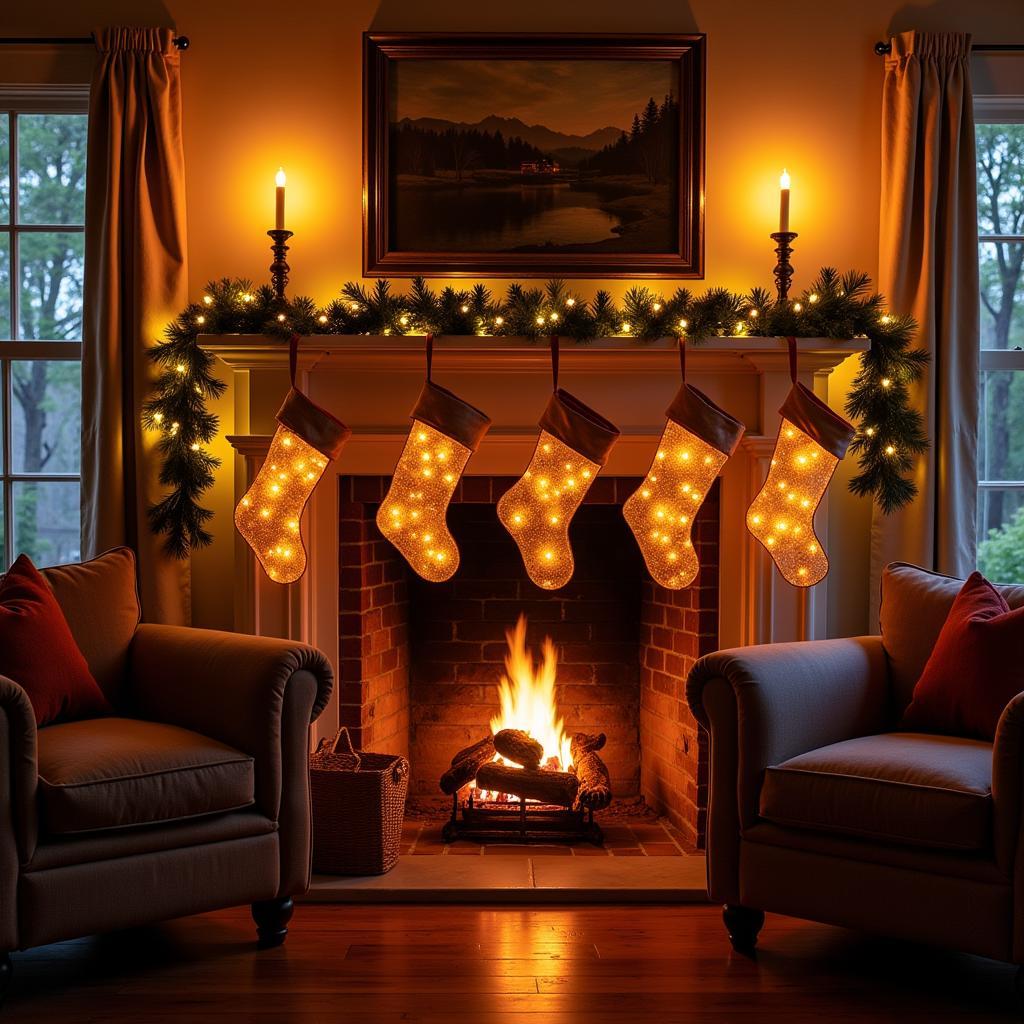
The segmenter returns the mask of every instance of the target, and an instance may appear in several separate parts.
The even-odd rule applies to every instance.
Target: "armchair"
[[[0,676],[0,997],[10,972],[10,950],[250,902],[261,947],[277,945],[285,940],[293,896],[306,890],[310,875],[310,820],[307,764],[309,727],[327,704],[333,675],[322,653],[291,641],[140,623],[133,552],[118,548],[86,563],[42,570],[96,679],[117,711],[117,716],[37,728],[27,693],[14,681]]]
[[[693,713],[710,735],[710,797],[708,823],[708,885],[710,897],[724,904],[723,916],[733,948],[749,952],[754,946],[767,911],[860,929],[1024,964],[1024,792],[1024,693],[1015,698],[1003,713],[994,742],[899,731],[900,718],[962,581],[896,562],[883,574],[880,636],[772,645],[717,652],[699,660],[689,675],[686,694]],[[1002,587],[1011,608],[1024,604],[1024,587]]]

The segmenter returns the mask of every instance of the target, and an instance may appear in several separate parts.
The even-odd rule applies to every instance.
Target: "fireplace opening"
[[[474,826],[492,825],[480,811],[498,813],[508,829],[522,832],[525,815],[567,838],[599,839],[598,821],[623,806],[643,806],[668,820],[691,847],[702,847],[706,809],[706,744],[684,701],[685,677],[694,660],[717,646],[718,588],[718,485],[704,503],[692,534],[702,568],[692,588],[672,592],[652,583],[620,509],[640,481],[633,478],[598,478],[569,528],[577,568],[571,581],[558,591],[543,591],[528,579],[515,543],[499,523],[494,504],[514,480],[488,477],[463,478],[448,511],[448,525],[461,551],[460,569],[441,585],[421,580],[378,532],[373,518],[387,487],[387,477],[340,477],[340,718],[363,748],[405,754],[411,765],[410,800],[419,807],[436,807],[438,815],[464,821],[467,806]],[[504,728],[543,732],[544,768],[553,773],[573,763],[569,746],[575,736],[606,737],[598,756],[614,798],[610,809],[574,800],[565,806],[470,787],[468,781],[454,794],[443,794],[439,782],[460,754]],[[502,690],[510,631],[514,636],[522,616],[522,646],[536,652],[543,677],[546,639],[551,641],[555,719],[524,728],[521,714],[503,715]]]

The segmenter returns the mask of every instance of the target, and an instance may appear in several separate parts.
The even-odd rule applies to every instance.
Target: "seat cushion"
[[[905,563],[895,562],[888,565],[883,572],[881,588],[880,628],[889,664],[897,718],[910,703],[915,686],[922,673],[964,581]],[[1024,585],[996,585],[995,588],[1006,601],[1010,610],[1024,606]]]
[[[107,718],[49,726],[38,733],[39,797],[43,827],[49,834],[60,835],[180,821],[249,806],[254,800],[253,759],[235,749],[188,730],[158,723],[120,718]]]
[[[976,851],[990,849],[992,832],[992,744],[978,740],[911,733],[889,733],[843,741],[798,756],[767,769],[761,796],[760,816],[783,826],[811,829],[867,839],[947,850]]]

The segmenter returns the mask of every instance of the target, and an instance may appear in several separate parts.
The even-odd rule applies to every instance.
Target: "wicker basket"
[[[387,873],[398,860],[410,766],[404,757],[353,750],[346,729],[342,728],[333,743],[323,740],[310,758],[310,778],[313,830],[313,870],[319,873],[346,875],[370,875]]]

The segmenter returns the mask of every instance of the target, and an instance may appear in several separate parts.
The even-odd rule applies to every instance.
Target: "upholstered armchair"
[[[897,562],[885,570],[882,588],[881,635],[725,650],[700,659],[689,676],[686,693],[693,712],[710,734],[710,797],[708,827],[708,889],[713,900],[724,904],[724,921],[735,949],[752,950],[767,910],[1024,964],[1024,693],[1011,700],[1001,717],[994,743],[899,730],[899,721],[962,582]],[[1024,587],[999,587],[1011,607],[1024,605]]]
[[[306,890],[310,875],[310,820],[307,764],[309,727],[325,706],[332,687],[332,671],[320,651],[289,641],[188,628],[140,624],[133,553],[119,548],[86,563],[43,570],[90,669],[118,715],[38,728],[26,692],[14,681],[0,676],[0,996],[10,971],[10,950],[251,902],[261,946],[284,942],[294,896]]]

